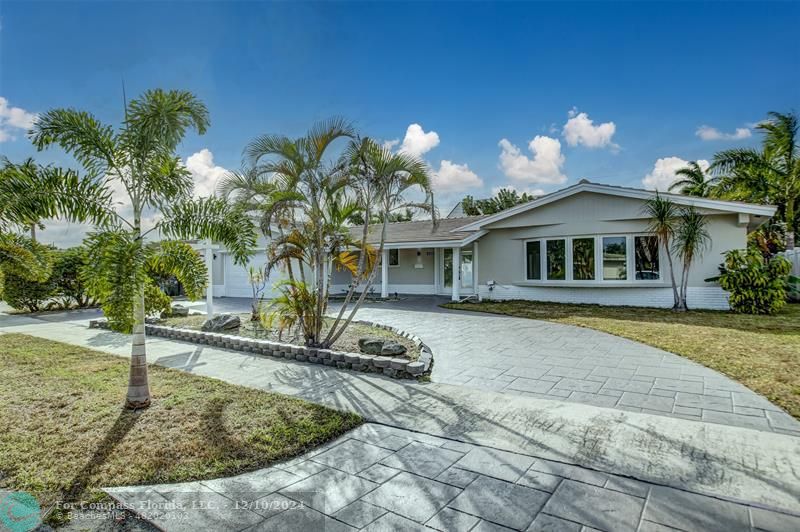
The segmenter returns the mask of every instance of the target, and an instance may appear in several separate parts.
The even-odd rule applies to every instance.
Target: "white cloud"
[[[440,141],[439,135],[434,131],[424,132],[423,128],[418,123],[414,123],[408,126],[406,133],[399,151],[411,155],[419,157],[439,145]],[[397,144],[393,141],[389,141],[390,147]]]
[[[460,192],[475,187],[479,187],[483,185],[483,181],[477,174],[470,170],[467,164],[460,165],[447,160],[441,160],[439,171],[434,171],[432,177],[432,185],[435,192],[440,193],[445,193]]]
[[[752,133],[750,129],[746,127],[742,128],[736,128],[734,133],[724,133],[716,128],[705,125],[698,127],[696,135],[704,141],[723,140],[740,140],[752,137]]]
[[[608,122],[595,125],[585,112],[579,112],[574,108],[568,113],[569,118],[563,128],[562,133],[568,145],[573,147],[580,144],[589,148],[598,148],[609,147],[613,149],[619,149],[618,145],[612,142],[612,138],[615,133],[616,127],[614,122]]]
[[[498,143],[501,148],[500,161],[500,167],[508,177],[521,183],[561,184],[565,182],[568,178],[561,172],[566,158],[561,152],[561,143],[556,139],[545,136],[537,135],[528,145],[529,150],[534,154],[532,159],[520,152],[519,148],[504,138]]]
[[[526,193],[532,196],[541,196],[547,193],[543,189],[539,188],[517,187],[508,183],[507,185],[498,186],[491,188],[491,195],[495,196],[499,193],[501,189],[506,189],[516,191],[520,195]]]
[[[214,195],[218,180],[226,174],[228,170],[220,166],[214,164],[213,154],[208,148],[205,148],[193,154],[187,158],[185,166],[190,172],[194,181],[194,197],[205,197]]]
[[[655,163],[653,169],[645,177],[642,181],[645,188],[649,190],[668,191],[670,186],[679,178],[674,172],[680,169],[688,166],[689,162],[678,157],[673,156],[658,159]],[[697,163],[706,172],[711,164],[706,160],[698,160]]]
[[[383,142],[382,147],[387,150],[392,151],[393,151],[396,146],[400,144],[400,140],[398,139],[394,139],[392,140],[387,140]]]
[[[0,142],[3,142],[15,139],[15,130],[19,130],[23,134],[32,127],[36,118],[36,114],[27,111],[21,108],[10,106],[6,98],[0,96]]]

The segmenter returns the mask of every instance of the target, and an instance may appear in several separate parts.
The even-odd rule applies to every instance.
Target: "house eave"
[[[654,196],[654,192],[637,189],[631,189],[591,183],[579,183],[531,201],[469,224],[455,228],[452,232],[478,231],[490,224],[497,222],[538,207],[554,202],[581,192],[587,192],[646,200]],[[703,198],[670,193],[658,192],[662,196],[667,197],[677,204],[717,210],[734,213],[748,214],[757,216],[772,217],[778,208],[771,205],[759,205]]]

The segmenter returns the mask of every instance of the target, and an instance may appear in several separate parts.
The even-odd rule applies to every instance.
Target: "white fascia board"
[[[444,248],[463,247],[471,243],[489,232],[487,231],[479,231],[461,240],[449,240],[431,241],[407,242],[385,243],[384,246],[385,249],[405,249],[428,248]]]
[[[622,188],[591,183],[581,183],[541,197],[535,200],[501,212],[470,224],[453,229],[452,232],[469,231],[476,231],[487,225],[556,201],[581,192],[590,192],[645,200],[653,197],[654,192],[643,190]],[[667,197],[677,204],[736,213],[742,213],[770,217],[775,214],[777,207],[770,205],[757,205],[681,195],[662,192],[658,194]]]

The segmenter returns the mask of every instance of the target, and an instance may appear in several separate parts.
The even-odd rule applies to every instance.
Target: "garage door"
[[[243,266],[235,264],[232,256],[226,253],[225,256],[225,286],[224,295],[227,297],[252,297],[252,289],[249,282],[249,276],[248,271],[250,266],[257,267],[263,267],[266,261],[266,257],[261,254],[254,255],[247,266]],[[269,298],[273,297],[277,292],[273,288],[273,284],[286,277],[282,271],[275,269],[271,274],[270,279],[264,292],[264,297]]]

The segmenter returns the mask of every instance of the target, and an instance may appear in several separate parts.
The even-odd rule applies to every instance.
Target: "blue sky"
[[[180,148],[180,156],[191,160],[200,187],[210,187],[223,168],[238,168],[243,146],[258,133],[300,134],[316,120],[339,114],[353,120],[364,133],[425,157],[433,169],[443,204],[469,193],[480,196],[509,183],[520,190],[550,191],[585,179],[630,186],[665,186],[682,161],[711,158],[718,149],[756,144],[759,136],[750,128],[770,110],[787,111],[800,106],[800,49],[796,35],[800,14],[799,3],[680,2],[676,3],[413,3],[105,2],[3,2],[0,10],[0,152],[16,161],[33,154],[43,162],[71,163],[54,149],[37,155],[20,128],[34,114],[52,107],[68,106],[89,110],[106,122],[117,124],[122,116],[120,81],[124,77],[129,97],[151,87],[180,88],[194,91],[210,108],[212,127],[205,136],[190,135]]]

